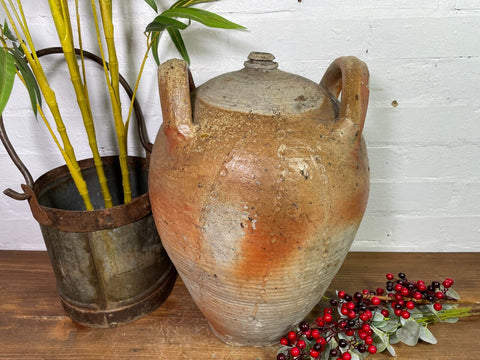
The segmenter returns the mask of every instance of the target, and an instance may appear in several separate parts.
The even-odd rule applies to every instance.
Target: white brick
[[[370,107],[368,111],[365,126],[364,135],[370,146],[386,145],[445,145],[460,144],[461,142],[480,143],[480,115],[475,113],[471,105],[462,106],[414,107],[404,106],[400,101],[397,107],[390,106],[386,107]]]
[[[435,183],[423,182],[404,182],[402,183],[371,183],[369,201],[367,207],[367,212],[377,214],[416,214],[420,215],[437,214],[441,214],[448,215],[452,210],[452,205],[454,193],[454,183],[445,183],[433,182]]]
[[[480,23],[477,17],[430,17],[426,18],[413,16],[409,18],[371,20],[371,43],[373,44],[369,50],[369,55],[377,57],[401,59],[451,57],[456,56],[480,56],[480,42],[476,36],[480,31]]]
[[[421,252],[429,251],[480,252],[480,215],[459,217],[445,216],[436,217],[430,216],[378,216],[366,214],[352,247],[352,251],[392,251]]]

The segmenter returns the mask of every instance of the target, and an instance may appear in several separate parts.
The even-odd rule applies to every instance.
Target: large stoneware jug
[[[319,84],[302,77],[281,71],[271,54],[255,52],[250,54],[243,69],[221,75],[196,88],[186,63],[176,59],[165,62],[159,69],[159,89],[164,122],[157,136],[151,158],[149,178],[149,190],[154,218],[164,246],[195,302],[207,319],[212,329],[221,339],[230,344],[259,346],[278,340],[285,331],[300,322],[318,302],[342,263],[351,245],[365,210],[369,189],[369,167],[362,133],[368,102],[368,71],[366,65],[355,57],[340,57],[332,63]]]

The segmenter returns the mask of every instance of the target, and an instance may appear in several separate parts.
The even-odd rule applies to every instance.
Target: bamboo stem
[[[91,108],[88,99],[88,94],[81,79],[81,76],[73,42],[73,33],[70,21],[70,13],[68,7],[68,2],[65,0],[49,0],[50,8],[61,44],[70,75],[71,81],[75,91],[77,101],[83,120],[87,135],[89,145],[91,150],[106,208],[113,207],[112,197],[108,188],[107,179],[104,170],[96,139],[96,135]]]
[[[122,181],[124,192],[124,203],[129,203],[132,198],[127,159],[127,130],[122,118],[121,111],[121,106],[118,95],[118,89],[116,92],[114,80],[117,75],[114,73],[118,71],[118,63],[116,60],[116,53],[113,45],[113,25],[111,15],[111,2],[103,0],[99,0],[101,10],[102,22],[107,30],[105,34],[109,56],[113,56],[114,68],[112,73],[112,66],[109,61],[110,71],[107,67],[100,34],[100,29],[96,10],[95,1],[91,0],[94,17],[95,28],[97,33],[97,40],[99,45],[100,51],[104,66],[104,71],[107,85],[111,101],[113,115],[119,149],[119,160],[121,169]],[[111,23],[105,25],[105,22]],[[117,65],[117,70],[114,69]]]

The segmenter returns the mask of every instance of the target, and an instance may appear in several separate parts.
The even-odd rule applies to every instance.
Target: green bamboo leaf
[[[160,15],[159,14],[152,22],[148,24],[145,30],[147,32],[159,32],[163,31],[167,28],[173,26],[179,29],[183,30],[188,27],[189,24],[186,24],[177,20],[167,17]]]
[[[153,37],[151,51],[154,59],[158,67],[160,64],[160,62],[158,52],[158,47],[161,35],[160,33],[156,33],[152,35]]]
[[[41,106],[41,93],[39,88],[35,77],[33,73],[24,59],[23,57],[19,59],[15,58],[15,63],[23,78],[24,79],[26,88],[29,95],[30,100],[33,112],[37,117],[37,101]]]
[[[173,4],[170,8],[185,7],[189,7],[195,5],[195,4],[204,3],[216,1],[219,1],[217,0],[179,0]]]
[[[16,72],[15,64],[13,56],[6,50],[3,47],[0,52],[0,114],[2,114],[5,107],[12,91]]]
[[[158,9],[156,4],[155,1],[156,0],[145,0],[145,1],[154,11],[158,13]]]
[[[13,41],[17,41],[16,37],[14,35],[10,30],[8,27],[8,24],[6,20],[4,22],[3,29],[3,33],[9,40]]]
[[[20,72],[25,82],[26,88],[29,95],[30,100],[33,112],[37,117],[37,102],[41,105],[42,100],[41,96],[41,92],[35,77],[28,64],[24,56],[22,51],[16,46],[11,52],[14,58],[16,67]]]
[[[162,15],[166,17],[176,17],[189,19],[203,24],[208,27],[228,29],[245,29],[245,27],[230,21],[217,14],[208,11],[195,8],[172,8],[163,12]]]
[[[185,45],[179,30],[178,29],[173,27],[168,27],[167,30],[174,44],[184,60],[189,64],[190,64],[190,59]]]

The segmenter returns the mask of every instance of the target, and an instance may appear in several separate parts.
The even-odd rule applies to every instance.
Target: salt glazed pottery
[[[341,57],[334,61],[319,84],[302,77],[278,70],[272,54],[253,52],[242,70],[221,75],[196,88],[186,63],[176,59],[165,62],[159,69],[159,87],[164,122],[157,136],[152,153],[149,177],[149,191],[155,222],[166,250],[198,307],[202,311],[216,335],[229,344],[261,346],[278,340],[286,331],[300,322],[318,302],[342,263],[351,245],[365,210],[369,189],[369,169],[365,144],[361,136],[368,103],[368,69],[363,62],[354,57]],[[337,98],[341,92],[341,103]]]

